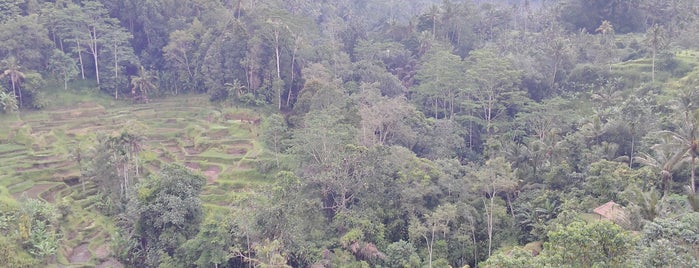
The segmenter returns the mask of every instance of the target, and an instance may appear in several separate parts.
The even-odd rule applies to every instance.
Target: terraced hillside
[[[63,239],[57,262],[63,265],[112,265],[116,261],[110,257],[108,242],[112,228],[107,218],[97,215],[94,195],[97,191],[95,186],[82,180],[79,164],[80,154],[89,148],[99,133],[115,135],[124,130],[141,135],[145,138],[143,151],[139,154],[144,172],[155,172],[165,163],[176,162],[203,173],[209,180],[202,196],[208,208],[228,206],[252,192],[260,184],[265,183],[262,176],[252,167],[261,151],[255,143],[260,119],[249,110],[219,109],[211,106],[204,97],[183,96],[155,101],[147,104],[121,105],[101,105],[94,102],[84,102],[64,109],[22,114],[19,119],[15,117],[0,118],[0,164],[0,187],[5,187],[13,197],[19,198],[24,195],[69,207],[72,212],[65,227],[62,227]]]

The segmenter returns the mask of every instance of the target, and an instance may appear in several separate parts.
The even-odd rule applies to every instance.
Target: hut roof
[[[613,221],[617,220],[619,216],[620,216],[624,213],[623,208],[623,207],[616,203],[612,201],[610,201],[594,209],[593,211],[603,217],[609,220]]]

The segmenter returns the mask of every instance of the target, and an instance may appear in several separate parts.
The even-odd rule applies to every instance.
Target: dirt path
[[[108,244],[102,244],[104,245],[100,245],[95,251],[95,254],[96,258],[101,259],[103,259],[108,257],[111,255],[111,251]]]
[[[207,178],[207,182],[210,184],[214,183],[218,177],[221,171],[221,169],[219,166],[213,165],[211,166],[209,166],[203,173]]]
[[[42,193],[54,186],[56,184],[37,184],[26,190],[21,192],[15,193],[13,195],[14,198],[17,199],[23,195],[25,192],[27,196],[27,197],[35,199],[37,199],[41,193]]]
[[[68,259],[70,263],[85,263],[89,261],[91,257],[91,254],[88,247],[88,244],[81,244],[73,249],[71,254]]]
[[[61,191],[68,187],[64,184],[59,184],[52,187],[47,191],[45,191],[40,194],[41,198],[45,200],[46,202],[53,203],[55,200],[56,194]]]

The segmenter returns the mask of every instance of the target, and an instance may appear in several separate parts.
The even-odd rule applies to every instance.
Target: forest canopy
[[[142,105],[180,96],[205,96],[216,109],[250,109],[262,119],[235,117],[240,123],[259,124],[259,133],[249,129],[263,149],[251,164],[263,182],[249,194],[212,209],[201,197],[208,178],[178,163],[146,169],[143,157],[150,155],[138,125],[92,139],[90,151],[78,152],[82,187],[94,185],[104,203],[94,210],[108,217],[115,227],[106,242],[117,260],[128,267],[654,267],[699,267],[699,197],[696,180],[699,134],[699,2],[693,0],[604,0],[521,1],[422,0],[400,1],[364,0],[117,0],[0,0],[0,112],[6,116],[39,111],[52,105],[52,95],[83,90],[107,96],[122,105]],[[56,262],[58,223],[69,214],[49,204],[0,199],[0,260],[22,268]],[[595,209],[611,201],[616,212],[596,214]],[[194,147],[207,145],[206,134],[193,139]],[[202,134],[203,130],[190,128],[186,135]]]

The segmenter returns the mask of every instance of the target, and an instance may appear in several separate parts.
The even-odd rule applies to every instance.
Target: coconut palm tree
[[[233,83],[225,83],[224,86],[228,92],[228,96],[230,97],[234,97],[235,101],[239,101],[241,96],[243,95],[246,88],[238,79],[234,79]]]
[[[614,29],[612,24],[608,21],[604,20],[601,24],[595,31],[600,32],[602,36],[601,41],[601,46],[602,44],[604,49],[600,55],[608,61],[609,69],[610,73],[612,68],[612,64],[614,60],[614,54],[613,39]]]
[[[607,20],[603,20],[601,24],[596,30],[596,32],[600,32],[602,34],[605,41],[605,42],[609,40],[607,40],[608,35],[612,34],[614,33],[614,29],[612,23]]]
[[[666,45],[665,34],[663,28],[657,24],[655,24],[647,30],[646,34],[645,43],[651,48],[652,56],[652,82],[655,82],[655,65],[657,52],[661,49]]]
[[[695,178],[696,161],[699,156],[699,107],[697,103],[699,100],[699,86],[694,86],[690,84],[679,87],[674,98],[670,103],[671,108],[675,111],[676,115],[674,118],[678,121],[675,122],[676,128],[671,131],[661,131],[660,133],[673,139],[676,144],[686,151],[682,161],[689,162],[690,168],[690,184],[688,189],[692,194],[696,193]]]
[[[670,137],[674,140],[681,149],[685,151],[684,155],[682,157],[681,161],[685,162],[689,162],[690,168],[690,184],[688,189],[692,194],[696,193],[695,184],[695,177],[696,161],[699,154],[699,137],[697,137],[697,133],[699,125],[698,124],[699,122],[695,122],[690,125],[690,129],[684,134],[672,131],[664,131],[660,132]],[[699,115],[699,109],[696,114]]]
[[[9,76],[11,83],[13,94],[15,98],[19,97],[19,105],[21,108],[22,102],[22,95],[21,90],[19,87],[22,80],[25,76],[20,70],[20,66],[15,58],[11,56],[2,62],[5,69],[1,75],[0,73],[0,79]]]
[[[109,149],[113,154],[112,158],[114,162],[117,173],[123,180],[120,186],[121,197],[123,197],[132,183],[132,179],[130,175],[135,172],[137,178],[139,175],[139,164],[138,155],[141,150],[142,152],[143,146],[144,138],[139,135],[130,133],[125,131],[120,134],[119,136],[111,137],[107,140]]]
[[[156,87],[155,82],[157,78],[149,71],[145,70],[145,69],[142,65],[137,76],[132,76],[131,79],[132,90],[132,94],[135,95],[137,89],[143,100],[148,101],[147,94],[148,89],[155,89]],[[115,99],[117,96],[115,94]]]
[[[685,158],[689,148],[677,142],[677,138],[665,132],[661,132],[661,142],[652,146],[653,154],[644,153],[640,153],[633,159],[638,163],[652,168],[659,172],[661,177],[665,195],[669,193],[670,185],[672,180],[673,172]]]

